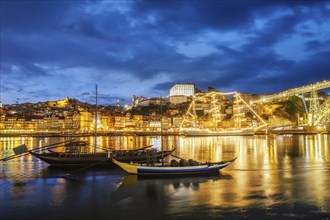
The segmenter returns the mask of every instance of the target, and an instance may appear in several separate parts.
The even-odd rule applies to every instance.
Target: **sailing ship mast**
[[[93,150],[95,154],[96,151],[97,143],[97,123],[98,115],[97,117],[98,111],[98,95],[97,84],[95,85],[96,87],[96,103],[95,108],[94,123],[94,146]]]
[[[162,103],[163,105],[162,100],[162,96],[161,96],[160,100],[161,104],[160,102],[161,106],[160,118],[161,132],[161,156],[162,166],[164,166],[164,162],[163,158],[164,160],[163,151],[163,121],[162,123],[163,119],[162,121],[163,118]]]

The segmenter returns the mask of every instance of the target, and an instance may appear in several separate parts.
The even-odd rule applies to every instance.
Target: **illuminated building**
[[[171,96],[169,97],[169,101],[171,104],[175,104],[175,105],[177,104],[189,102],[191,101],[191,97],[186,96],[182,95],[177,95],[175,96]]]
[[[157,97],[155,98],[151,98],[139,97],[139,98],[135,100],[134,105],[135,106],[143,106],[160,105],[166,105],[166,99]]]
[[[61,108],[68,107],[69,103],[69,97],[67,97],[63,100],[53,101],[48,101],[47,104],[49,107]]]
[[[195,93],[195,88],[194,84],[175,84],[170,90],[170,96],[181,96],[179,95],[188,96],[193,96]]]
[[[222,92],[214,90],[207,92],[194,93],[195,86],[191,84],[177,84],[172,87],[170,92],[172,96],[168,98],[176,104],[190,99],[191,103],[186,111],[185,105],[176,107],[167,106],[162,125],[164,131],[179,131],[192,129],[228,130],[251,128],[257,130],[263,128],[268,124],[268,129],[272,129],[272,132],[277,133],[290,129],[301,133],[305,131],[316,133],[330,130],[330,97],[317,91],[330,86],[330,80],[322,82],[288,90],[275,94],[262,96],[251,94],[242,94],[235,92]],[[60,133],[78,132],[89,133],[95,132],[95,124],[99,132],[110,131],[160,131],[159,114],[160,106],[167,105],[167,99],[158,97],[154,98],[137,97],[133,96],[132,102],[134,107],[153,106],[153,110],[140,115],[128,114],[122,117],[122,112],[117,112],[116,107],[105,109],[99,109],[97,123],[95,123],[95,113],[94,107],[78,101],[70,101],[68,97],[63,100],[32,104],[18,104],[3,106],[0,110],[0,131],[7,134]],[[292,96],[298,96],[303,102],[302,108],[305,112],[301,111],[289,118],[289,114],[284,110],[282,102]],[[184,116],[183,110],[187,112]],[[294,116],[297,120],[293,121]]]
[[[94,130],[93,123],[93,114],[90,112],[81,110],[80,113],[80,130],[86,132],[84,131],[89,131]]]
[[[169,99],[170,103],[174,104],[178,104],[187,102],[191,101],[191,97],[195,94],[195,88],[194,84],[175,84],[170,90],[170,95]]]

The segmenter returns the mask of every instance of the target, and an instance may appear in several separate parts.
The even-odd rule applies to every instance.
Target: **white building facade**
[[[169,102],[176,105],[177,104],[183,103],[191,101],[191,97],[195,94],[195,88],[194,84],[176,84],[170,89]]]
[[[195,93],[195,88],[194,84],[175,84],[170,90],[170,96],[193,96]]]

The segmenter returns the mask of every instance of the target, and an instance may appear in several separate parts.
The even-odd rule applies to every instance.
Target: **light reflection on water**
[[[192,158],[199,161],[219,161],[238,157],[234,164],[222,170],[221,174],[216,176],[158,179],[143,179],[128,175],[120,169],[88,169],[64,179],[63,174],[77,170],[68,168],[56,169],[49,166],[30,155],[0,164],[0,219],[25,219],[26,212],[36,219],[68,219],[74,217],[81,219],[103,219],[106,215],[118,219],[152,219],[156,217],[160,219],[190,219],[249,218],[254,219],[275,218],[306,218],[323,219],[330,218],[330,151],[329,147],[330,135],[310,135],[288,136],[277,136],[217,137],[183,137],[177,136],[149,137],[124,136],[116,137],[98,137],[97,142],[101,147],[110,147],[114,149],[133,149],[152,144],[156,148],[172,149],[176,147],[175,155],[186,158]],[[12,148],[21,144],[25,143],[29,149],[63,141],[65,138],[34,138],[30,137],[18,138],[9,137],[0,139],[0,158],[12,154]],[[93,142],[93,137],[81,138]]]

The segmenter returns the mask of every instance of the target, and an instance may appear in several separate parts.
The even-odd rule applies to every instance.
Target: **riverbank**
[[[21,137],[25,136],[34,137],[79,137],[100,136],[158,136],[162,135],[167,136],[169,135],[174,136],[180,136],[185,134],[181,132],[153,132],[125,131],[111,131],[109,132],[97,132],[96,134],[93,132],[36,132],[10,133],[9,132],[5,133],[0,133],[0,137]]]
[[[85,137],[94,136],[95,134],[94,132],[26,132],[20,133],[14,132],[10,133],[9,131],[5,133],[0,133],[0,137],[22,137],[26,136],[33,137]],[[174,132],[144,131],[111,131],[107,132],[96,132],[96,136],[161,136],[159,135],[168,136],[186,136],[185,132]],[[277,130],[259,130],[250,136],[257,135],[275,135],[273,134],[282,135],[286,134],[299,135],[305,135],[326,134],[330,134],[330,130],[323,131],[313,130],[284,129],[280,130]],[[211,135],[214,136],[243,136],[239,134],[220,134],[218,135]],[[189,136],[195,136],[190,134],[189,134]],[[196,136],[200,136],[202,135],[194,135]],[[203,135],[204,137],[208,135]]]

